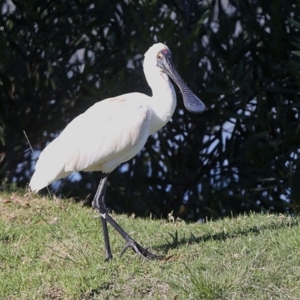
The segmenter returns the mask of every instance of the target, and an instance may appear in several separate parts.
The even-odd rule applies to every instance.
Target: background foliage
[[[136,91],[151,94],[145,81],[142,69],[143,53],[156,41],[166,42],[172,51],[174,60],[178,70],[191,88],[208,105],[208,110],[200,116],[194,116],[183,109],[181,97],[178,93],[178,107],[171,121],[160,132],[149,138],[145,147],[138,156],[122,166],[109,177],[108,205],[117,212],[134,212],[141,215],[165,216],[172,211],[183,218],[194,220],[207,217],[217,217],[249,211],[272,210],[279,212],[298,212],[300,199],[299,179],[299,52],[299,2],[288,0],[263,1],[206,1],[188,0],[142,1],[138,0],[88,1],[18,1],[1,3],[0,60],[0,173],[3,190],[11,183],[24,187],[29,182],[38,153],[75,117],[97,101],[128,92]],[[91,198],[99,181],[96,173],[86,174],[61,181],[52,188],[60,195]],[[33,155],[22,131],[25,131],[34,149]]]

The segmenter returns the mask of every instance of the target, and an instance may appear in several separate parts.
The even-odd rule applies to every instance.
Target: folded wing
[[[142,98],[147,96],[137,93],[132,93],[98,102],[71,122],[56,139],[51,142],[42,152],[36,165],[35,172],[30,182],[30,186],[33,191],[37,191],[57,180],[77,171],[101,171],[108,174],[120,164],[130,159],[138,153],[144,145],[149,135],[150,124],[151,120],[151,110],[143,103]]]

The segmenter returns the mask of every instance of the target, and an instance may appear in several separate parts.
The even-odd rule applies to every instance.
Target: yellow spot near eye
[[[159,59],[162,58],[163,55],[159,52],[157,55],[157,59],[158,57]]]

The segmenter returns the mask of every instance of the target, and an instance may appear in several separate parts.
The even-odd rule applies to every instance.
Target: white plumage
[[[34,174],[30,182],[30,186],[33,191],[38,191],[55,181],[77,171],[101,171],[105,173],[110,173],[119,165],[135,156],[143,147],[149,135],[157,131],[167,123],[173,114],[176,106],[176,96],[172,85],[167,75],[162,73],[161,69],[152,64],[153,60],[151,54],[155,52],[154,59],[159,49],[168,48],[162,44],[156,44],[145,53],[144,71],[153,93],[152,97],[139,93],[131,93],[103,100],[90,107],[87,111],[77,117],[71,122],[67,126],[58,137],[49,144],[42,152],[36,165]]]
[[[131,93],[103,100],[95,104],[68,124],[58,137],[49,144],[41,153],[30,182],[30,188],[34,191],[38,191],[55,181],[77,171],[101,171],[102,175],[99,186],[93,201],[93,206],[100,211],[103,228],[107,261],[112,258],[107,228],[108,221],[120,234],[125,239],[126,243],[121,255],[130,247],[137,253],[146,258],[159,258],[135,242],[113,219],[107,212],[105,201],[105,189],[107,177],[117,166],[133,157],[143,148],[149,135],[157,131],[167,123],[173,115],[176,105],[176,95],[169,77],[178,85],[182,93],[184,104],[189,111],[196,113],[204,112],[205,106],[187,87],[177,72],[173,64],[170,51],[166,45],[159,43],[149,48],[145,55],[144,66],[144,72],[148,83],[152,90],[152,97],[139,93]]]

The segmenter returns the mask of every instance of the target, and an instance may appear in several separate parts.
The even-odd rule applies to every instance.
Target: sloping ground
[[[111,229],[110,236],[114,258],[113,262],[105,263],[103,247],[102,233],[97,215],[91,208],[82,207],[81,204],[66,200],[40,198],[29,193],[24,195],[16,194],[0,194],[0,299],[178,299],[300,299],[300,238],[299,217],[292,217],[284,215],[256,214],[212,222],[188,224],[182,221],[170,222],[163,220],[142,219],[120,215],[114,215],[118,222],[140,243],[154,252],[166,255],[166,259],[159,261],[144,261],[130,251],[126,252],[122,258],[118,257],[124,241]]]

